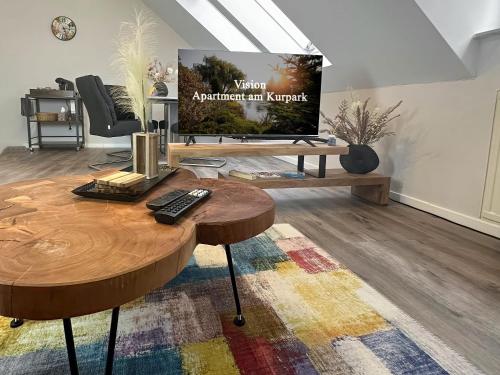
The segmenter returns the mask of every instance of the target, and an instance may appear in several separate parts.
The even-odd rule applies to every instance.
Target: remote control
[[[168,204],[185,195],[189,193],[189,191],[183,190],[175,190],[146,203],[147,208],[151,210],[156,211],[164,207]]]
[[[170,203],[163,208],[155,212],[155,217],[156,221],[161,223],[168,224],[173,224],[188,210],[199,202],[207,198],[211,193],[211,191],[207,189],[196,189]]]

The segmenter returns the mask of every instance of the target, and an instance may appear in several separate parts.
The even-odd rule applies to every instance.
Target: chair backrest
[[[75,80],[78,91],[88,112],[90,122],[89,129],[89,134],[107,137],[111,137],[111,128],[116,124],[116,115],[113,101],[106,91],[101,79],[97,76],[89,75],[88,75],[77,78]]]

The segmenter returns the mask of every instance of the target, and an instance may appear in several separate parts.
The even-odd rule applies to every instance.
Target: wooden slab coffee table
[[[164,285],[183,270],[197,244],[225,245],[237,312],[234,324],[243,325],[244,321],[240,307],[229,245],[251,238],[269,228],[274,222],[275,206],[270,196],[259,188],[239,183],[209,179],[199,180],[188,170],[180,170],[141,200],[133,203],[94,200],[75,196],[70,192],[73,188],[92,180],[92,176],[69,176],[21,182],[0,186],[0,315],[38,320],[63,319],[71,372],[76,375],[78,371],[70,318],[113,308],[106,372],[111,375],[119,311],[119,306]],[[176,189],[192,189],[198,187],[206,187],[214,191],[209,199],[191,211],[174,226],[157,224],[144,202]]]

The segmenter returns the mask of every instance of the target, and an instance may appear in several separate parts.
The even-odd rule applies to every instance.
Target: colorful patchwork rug
[[[246,326],[237,328],[233,323],[235,308],[225,254],[222,247],[198,246],[188,266],[179,276],[164,287],[121,307],[115,361],[115,374],[277,374],[469,374],[481,374],[478,370],[346,268],[288,224],[277,224],[258,237],[232,246],[237,278]],[[10,319],[0,318],[0,374],[69,374],[62,321],[26,322],[21,328],[9,329]],[[80,374],[103,374],[111,311],[72,319]]]

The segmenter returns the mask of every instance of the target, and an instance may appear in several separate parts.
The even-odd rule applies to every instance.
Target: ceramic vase
[[[164,97],[168,96],[168,88],[166,83],[164,82],[155,82],[153,86],[155,90],[156,96],[160,96]]]
[[[374,170],[378,167],[379,163],[379,159],[377,154],[370,146],[366,145],[349,145],[349,154],[345,155],[340,155],[340,162],[342,166],[347,172],[357,174],[365,174],[370,172]]]

